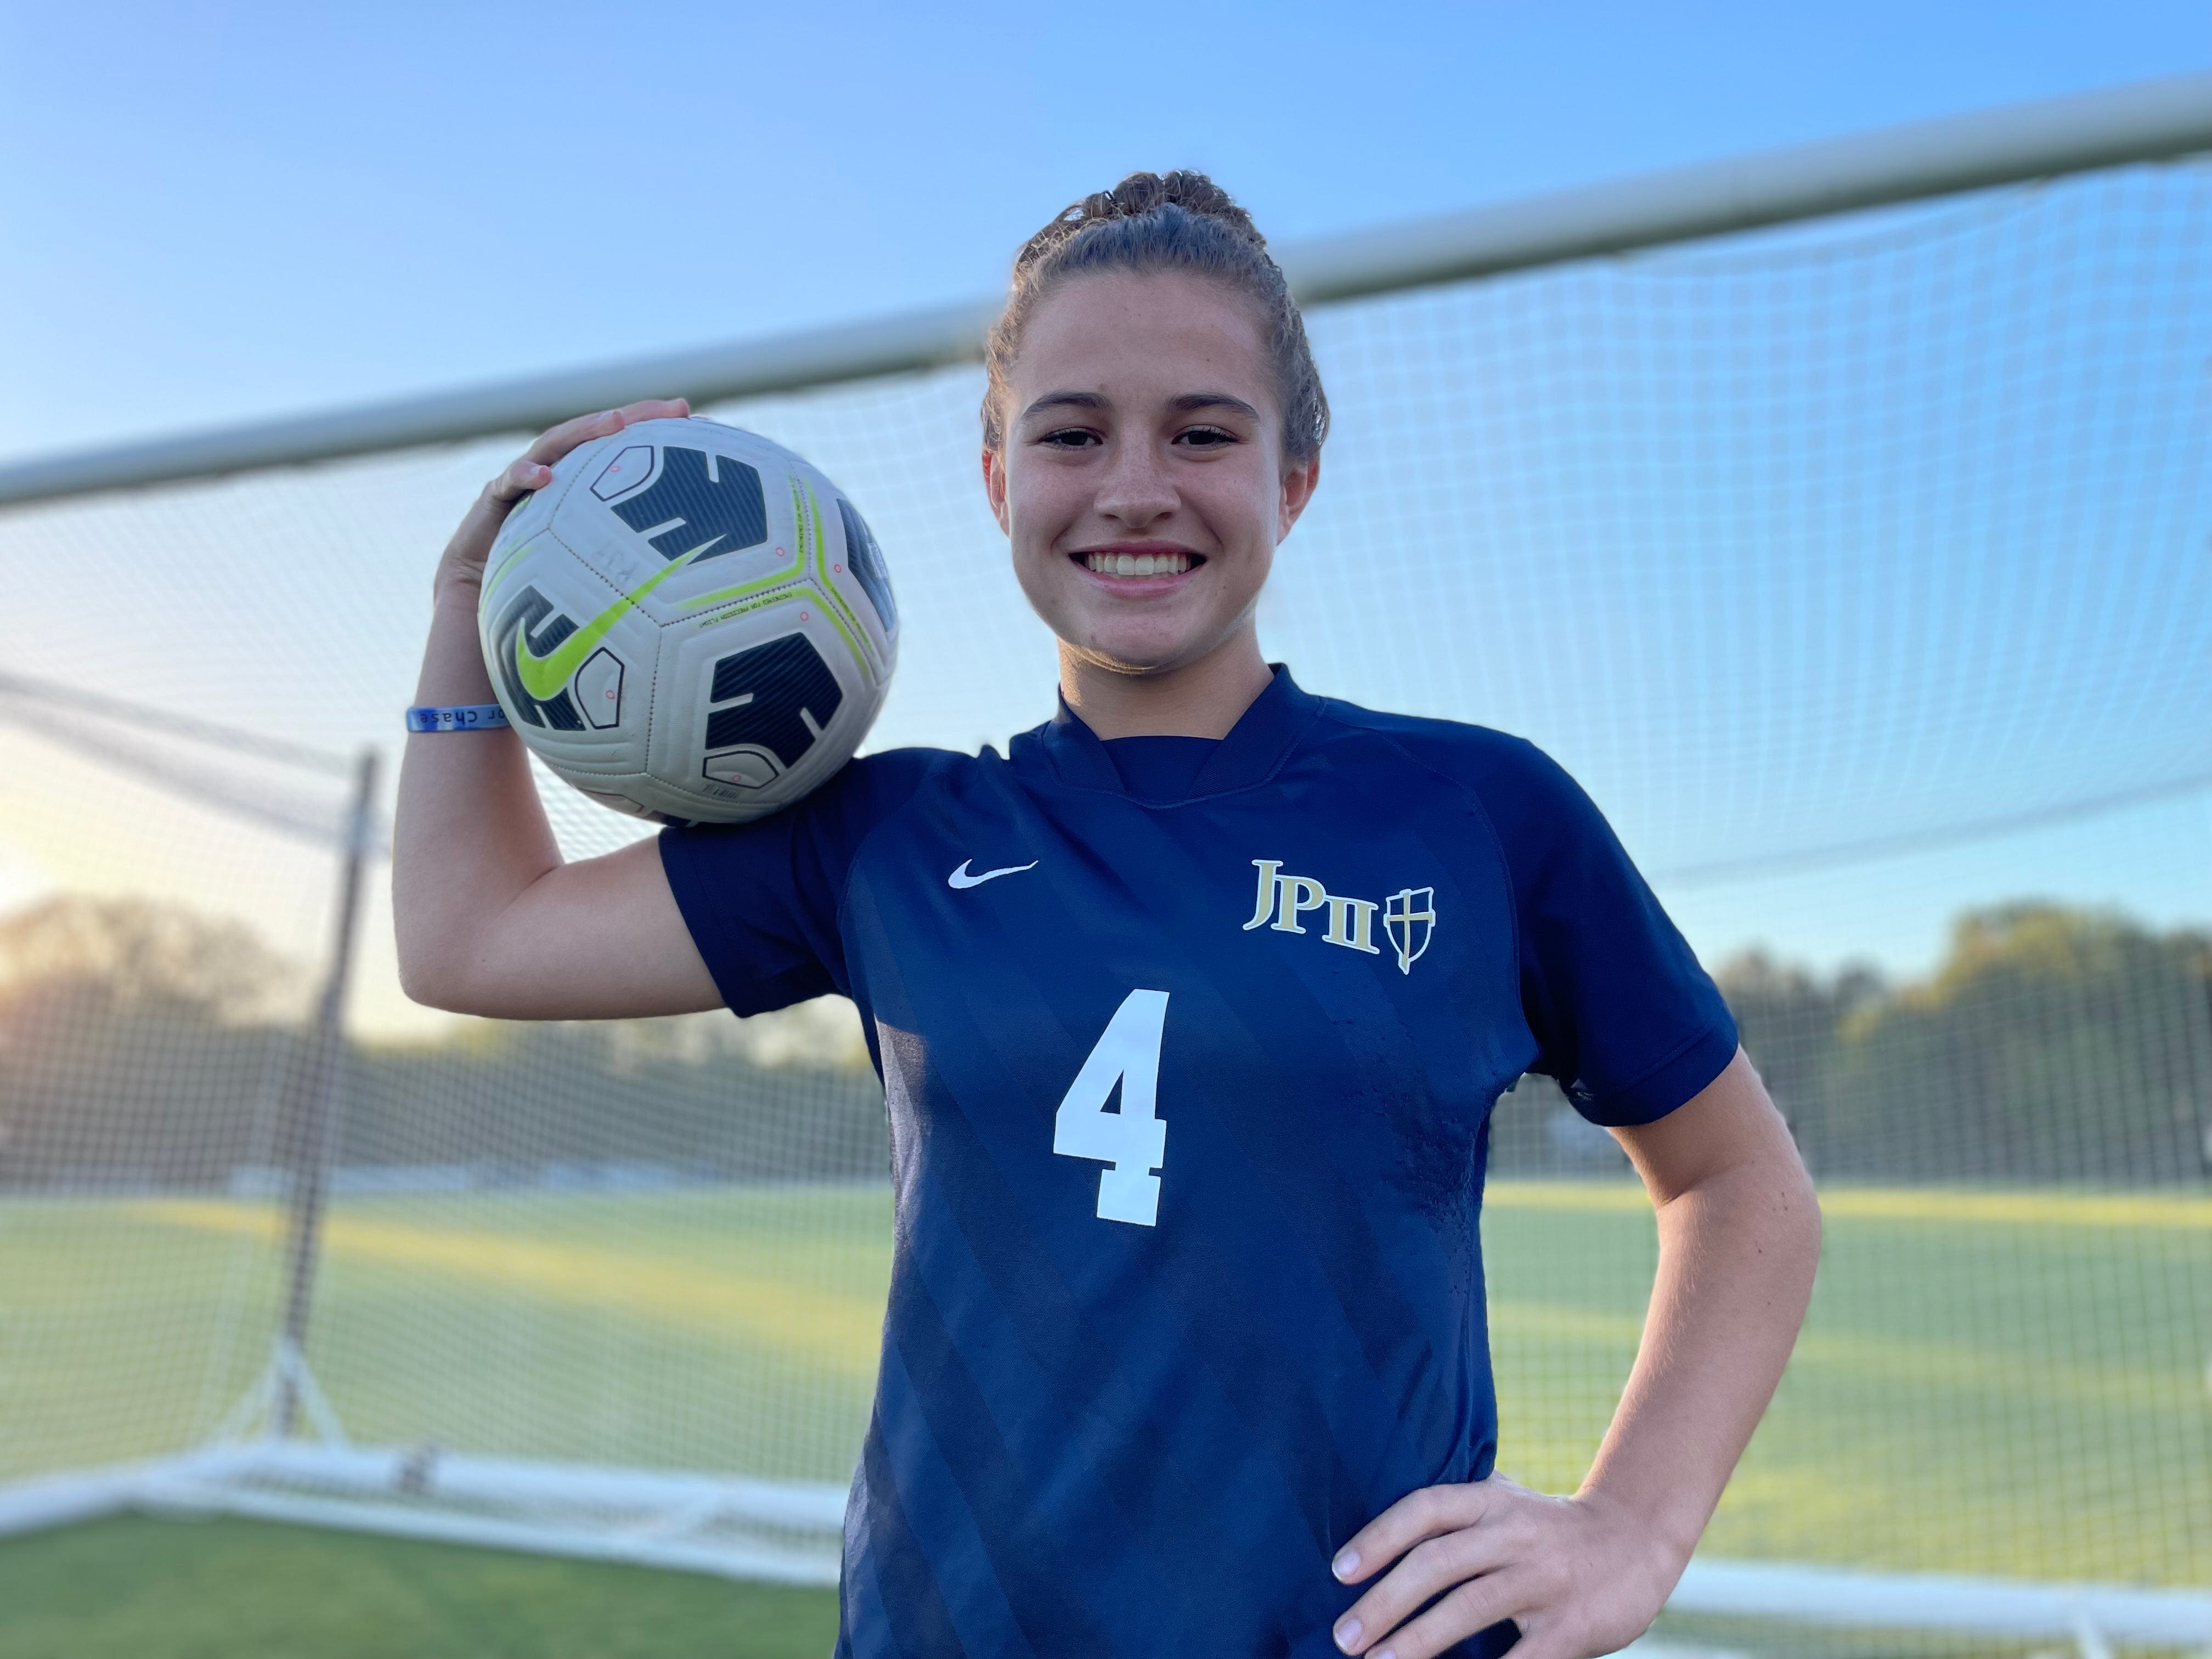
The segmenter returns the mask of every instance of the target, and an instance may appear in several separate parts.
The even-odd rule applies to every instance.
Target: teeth
[[[1091,553],[1085,556],[1086,567],[1096,574],[1132,576],[1184,574],[1191,568],[1190,555],[1180,552],[1164,552],[1157,554],[1119,554]]]

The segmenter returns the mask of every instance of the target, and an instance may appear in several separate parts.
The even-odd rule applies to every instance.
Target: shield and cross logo
[[[1389,896],[1384,913],[1385,931],[1395,948],[1401,974],[1410,974],[1412,965],[1429,947],[1435,923],[1432,887],[1416,889],[1405,889]]]

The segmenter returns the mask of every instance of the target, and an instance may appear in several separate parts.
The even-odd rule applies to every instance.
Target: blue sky
[[[2212,67],[2212,9],[2197,0],[2100,0],[2100,3],[1513,3],[1460,5],[763,6],[203,5],[10,6],[0,66],[0,456],[390,395],[988,292],[1018,241],[1060,204],[1134,166],[1212,168],[1279,239],[1297,238],[1893,122]]]

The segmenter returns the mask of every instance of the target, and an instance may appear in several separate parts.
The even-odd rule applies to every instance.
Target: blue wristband
[[[406,712],[406,729],[410,732],[446,732],[507,727],[510,723],[501,706],[495,704],[450,707],[422,706],[410,708]]]

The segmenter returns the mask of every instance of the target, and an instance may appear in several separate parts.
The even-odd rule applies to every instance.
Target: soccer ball
[[[555,467],[552,480],[514,508],[487,558],[479,616],[483,649],[502,708],[532,750],[564,781],[611,808],[659,821],[748,821],[800,799],[850,759],[880,709],[896,659],[896,607],[880,550],[859,513],[824,476],[797,455],[752,433],[696,417],[646,421],[578,448]]]

